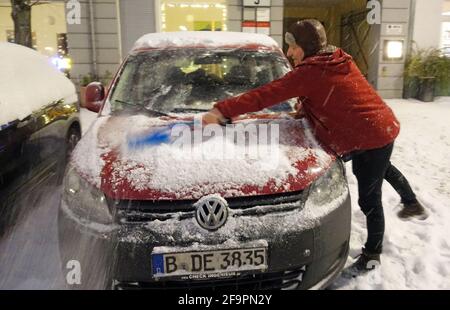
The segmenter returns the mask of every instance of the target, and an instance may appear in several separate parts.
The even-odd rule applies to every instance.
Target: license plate
[[[178,278],[183,280],[192,279],[198,280],[214,278],[220,278],[231,277],[248,273],[264,272],[268,268],[267,253],[267,247],[254,247],[250,248],[226,249],[219,249],[200,251],[165,253],[152,254],[152,267],[153,277],[157,279],[164,278]]]

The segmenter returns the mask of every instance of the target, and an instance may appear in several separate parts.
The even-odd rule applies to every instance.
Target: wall
[[[416,43],[419,48],[439,47],[441,35],[441,25],[442,19],[441,19],[443,8],[443,0],[415,0],[415,15],[413,29],[413,36],[412,38]]]
[[[279,45],[281,48],[283,43],[283,28],[284,6],[284,0],[271,0],[271,14],[270,21],[271,19],[270,35]],[[228,31],[232,31],[241,32],[242,28],[241,24],[243,19],[243,13],[242,0],[227,0],[227,9],[228,13],[227,18],[227,25]]]
[[[411,7],[411,0],[382,0],[382,15],[378,49],[377,48],[378,60],[378,76],[376,86],[378,92],[382,97],[387,99],[392,98],[401,98],[403,91],[403,75],[405,58],[398,60],[383,60],[383,45],[385,40],[400,40],[404,41],[404,46],[403,55],[406,55],[409,37],[409,22],[412,14]],[[400,34],[389,34],[387,28],[389,24],[400,25],[402,30]]]
[[[91,41],[91,28],[89,4],[88,0],[80,0],[81,6],[81,24],[77,25],[67,25],[69,51],[70,55],[73,60],[73,68],[71,72],[72,79],[76,82],[85,75],[89,73],[95,74],[94,53],[97,61],[97,74],[101,77],[105,76],[107,72],[115,73],[121,61],[121,50],[119,26],[119,19],[120,15],[118,12],[119,3],[115,0],[93,0],[93,13],[96,51],[93,50],[93,45]]]
[[[119,0],[120,8],[121,39],[122,45],[123,57],[126,57],[127,53],[131,50],[136,40],[146,33],[156,32],[155,11],[155,0]]]
[[[32,11],[32,30],[36,35],[36,49],[42,53],[49,56],[54,55],[57,51],[57,34],[67,32],[64,4],[62,3],[44,3],[40,5],[33,6]],[[9,30],[14,31],[14,25],[11,16],[11,7],[9,1],[0,1],[0,41],[7,41],[7,31]]]

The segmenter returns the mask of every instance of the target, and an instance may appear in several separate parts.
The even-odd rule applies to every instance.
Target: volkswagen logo
[[[228,217],[228,205],[225,199],[216,195],[211,196],[206,196],[197,201],[194,205],[196,209],[195,213],[198,224],[203,228],[207,230],[212,231],[216,230],[223,226],[226,222]]]

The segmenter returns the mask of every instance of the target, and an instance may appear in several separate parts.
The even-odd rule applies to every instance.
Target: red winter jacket
[[[399,123],[392,111],[370,85],[353,62],[351,56],[338,49],[334,53],[323,54],[307,58],[292,71],[281,78],[236,97],[230,98],[215,104],[215,106],[225,117],[229,118],[249,112],[255,112],[292,98],[303,96],[307,98],[302,105],[305,115],[312,125],[313,131],[320,141],[340,155],[346,154],[358,150],[364,150],[382,147],[394,141],[399,133],[400,127]]]

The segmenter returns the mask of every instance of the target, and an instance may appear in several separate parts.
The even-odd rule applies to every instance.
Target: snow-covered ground
[[[354,279],[339,277],[331,288],[336,289],[450,289],[450,201],[450,148],[450,97],[438,99],[435,103],[424,103],[412,100],[388,100],[389,105],[393,108],[401,123],[402,128],[393,153],[392,161],[408,178],[419,199],[430,213],[430,217],[424,222],[415,220],[404,222],[397,217],[396,213],[401,207],[399,197],[387,183],[382,190],[386,221],[386,231],[382,264],[378,270]],[[18,224],[13,231],[0,240],[0,289],[47,289],[64,288],[64,282],[59,263],[56,230],[56,216],[59,193],[48,190],[39,202],[33,203],[34,208],[25,219]],[[349,163],[348,176],[352,198],[353,212],[351,246],[350,256],[358,255],[366,237],[365,219],[357,204],[357,186]],[[81,109],[83,132],[88,129],[97,114]],[[349,256],[348,265],[353,260]]]
[[[399,219],[396,214],[401,209],[400,198],[386,181],[383,187],[383,200],[386,222],[386,228],[381,268],[366,275],[353,279],[339,278],[332,287],[338,289],[450,289],[450,127],[450,97],[437,99],[435,103],[427,103],[411,100],[388,100],[388,104],[392,107],[401,123],[401,132],[396,142],[391,162],[406,176],[418,197],[430,214],[429,218],[425,221],[414,220],[405,222]],[[358,194],[356,180],[351,171],[351,164],[348,164],[347,171],[352,199],[353,216],[352,221],[351,251],[350,256],[358,255],[366,237],[365,219],[357,204]],[[349,265],[353,260],[349,257]]]

